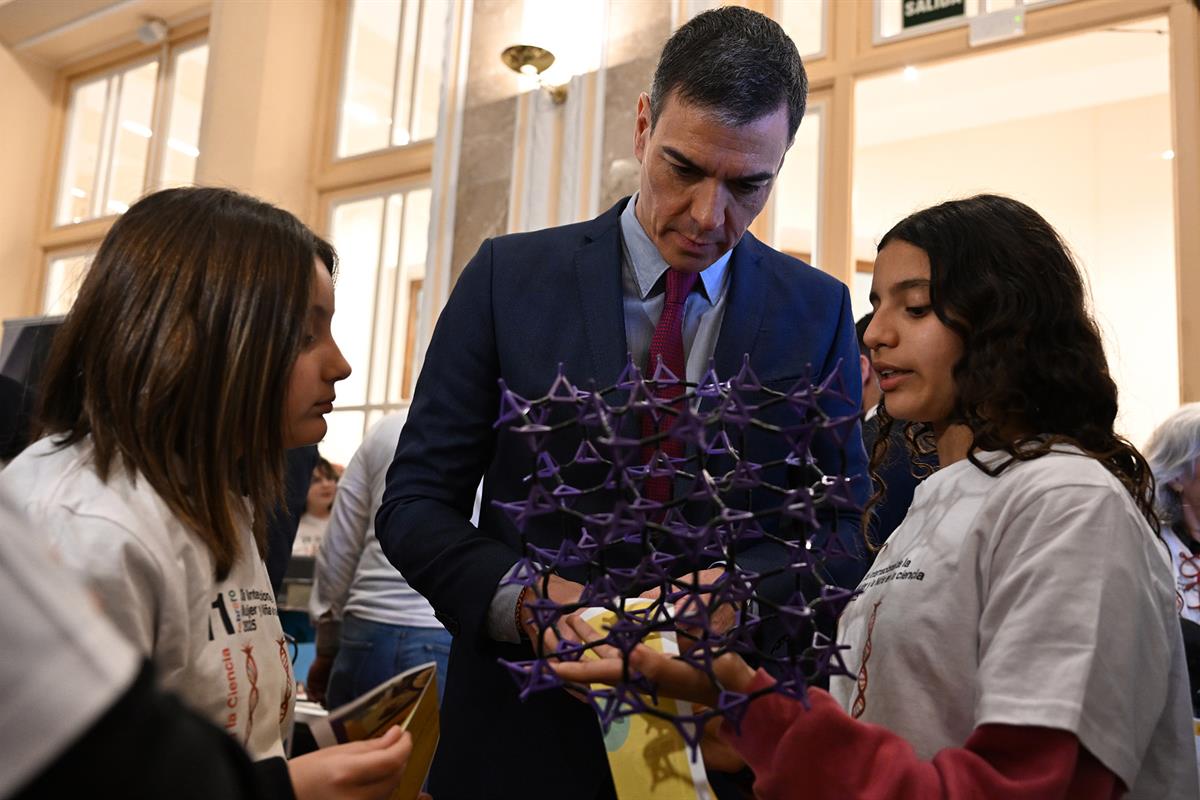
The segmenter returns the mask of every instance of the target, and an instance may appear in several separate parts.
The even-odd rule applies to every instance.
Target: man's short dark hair
[[[669,96],[697,105],[714,114],[722,123],[737,127],[750,123],[786,105],[789,119],[789,143],[794,137],[806,108],[807,78],[798,50],[780,25],[764,15],[739,6],[727,6],[699,14],[676,31],[665,45],[656,69],[650,93],[651,126],[655,125]]]
[[[869,360],[871,358],[869,350],[865,344],[864,338],[866,330],[873,318],[873,311],[863,316],[856,322],[855,326],[860,353],[867,356]]]

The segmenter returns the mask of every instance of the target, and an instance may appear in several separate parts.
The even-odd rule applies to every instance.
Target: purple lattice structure
[[[813,631],[816,613],[837,614],[854,593],[822,580],[821,560],[847,555],[814,543],[820,516],[837,528],[837,512],[858,508],[848,477],[819,473],[808,452],[819,430],[842,438],[854,430],[852,417],[829,417],[822,407],[854,407],[834,369],[823,383],[802,379],[785,390],[764,387],[746,362],[737,376],[722,382],[711,367],[697,384],[683,382],[662,365],[646,380],[631,359],[613,387],[584,390],[571,383],[561,370],[544,396],[531,400],[512,393],[501,380],[501,410],[495,428],[524,440],[534,457],[525,499],[494,502],[509,516],[521,536],[525,554],[509,582],[535,588],[525,605],[539,631],[554,630],[565,615],[597,605],[615,612],[617,620],[603,641],[624,655],[626,680],[616,687],[585,691],[605,727],[622,717],[643,712],[671,720],[690,747],[696,747],[705,721],[721,715],[736,726],[753,696],[721,690],[717,706],[683,718],[672,717],[647,703],[643,695],[654,697],[654,688],[629,668],[628,654],[651,633],[686,627],[696,640],[677,656],[705,672],[720,691],[712,660],[731,651],[771,670],[778,682],[765,692],[779,692],[806,703],[806,685],[820,674],[848,674],[836,643]],[[519,685],[521,697],[563,686],[546,659],[576,660],[591,646],[561,642],[555,652],[547,652],[538,636],[536,659],[504,663]],[[585,588],[578,604],[561,605],[545,597],[550,574],[579,574]],[[550,548],[531,542],[526,530],[548,517],[558,518],[569,535]],[[741,550],[765,543],[775,555],[773,568],[754,572],[738,561]],[[668,503],[655,502],[642,495],[643,481],[659,475],[673,478],[674,494]],[[643,414],[677,417],[669,432],[642,439],[640,421]],[[657,448],[647,460],[645,448],[669,435],[684,442],[686,456],[673,459]],[[709,619],[725,603],[736,609],[736,623],[727,631],[714,630]],[[643,610],[626,609],[626,598],[657,587],[660,598]],[[683,383],[684,398],[668,405],[655,398],[655,387]],[[768,452],[777,457],[757,464],[742,455],[749,439],[756,438],[755,452]],[[720,563],[726,572],[711,585],[699,582],[698,571]],[[766,631],[782,646],[763,645]],[[563,442],[574,457],[562,460]]]

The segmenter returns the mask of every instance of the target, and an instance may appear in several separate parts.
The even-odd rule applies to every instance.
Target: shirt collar
[[[635,215],[635,208],[639,193],[634,193],[620,216],[621,229],[627,252],[635,274],[641,299],[646,298],[669,267]],[[700,272],[700,280],[706,300],[711,304],[715,304],[720,295],[732,249],[719,256],[717,260]]]

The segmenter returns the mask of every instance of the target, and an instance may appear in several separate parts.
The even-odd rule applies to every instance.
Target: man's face
[[[644,92],[639,99],[634,151],[641,165],[636,216],[666,262],[676,269],[693,272],[702,270],[735,245],[765,204],[789,143],[787,105],[743,126],[728,126],[716,120],[708,110],[668,96],[656,125],[651,129],[649,97]]]

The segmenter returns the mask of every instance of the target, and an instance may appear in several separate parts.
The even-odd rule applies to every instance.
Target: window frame
[[[164,42],[152,45],[134,43],[64,65],[56,75],[49,144],[46,155],[38,237],[34,253],[36,281],[34,296],[39,313],[44,305],[49,276],[50,259],[76,253],[96,250],[119,214],[106,214],[76,222],[56,223],[60,187],[66,164],[65,148],[71,119],[70,102],[72,88],[81,81],[112,74],[138,64],[158,60],[160,65],[156,83],[152,119],[159,130],[168,116],[165,99],[173,86],[173,62],[175,55],[207,39],[210,19],[206,16],[180,24],[173,28]],[[167,136],[152,137],[143,188],[147,191],[155,184]]]
[[[437,132],[433,138],[340,158],[336,154],[349,37],[350,0],[330,0],[332,9],[322,38],[321,73],[317,102],[318,115],[313,144],[310,208],[316,209],[313,229],[330,239],[334,204],[425,187],[431,190],[430,226],[423,290],[415,339],[406,340],[403,370],[410,370],[413,386],[420,371],[431,324],[428,315],[436,315],[448,293],[449,271],[447,247],[447,221],[452,227],[455,184],[451,141],[461,129],[461,91],[466,72],[466,52],[470,31],[469,16],[464,20],[464,4],[454,3],[446,27],[446,74],[440,94]],[[375,412],[391,413],[408,407],[411,397],[404,397],[400,402],[370,403],[370,388],[373,376],[367,375],[367,404],[338,407],[337,411],[358,411],[364,414],[364,434]],[[396,318],[393,306],[393,326],[409,324],[409,320]]]
[[[878,46],[908,40],[943,31],[969,27],[972,16],[958,16],[926,23],[917,27],[901,31],[893,36],[885,37],[881,35],[882,23],[882,4],[874,1],[872,19],[872,44]],[[1038,10],[1055,5],[1074,2],[1074,0],[1024,0],[1023,5],[1026,13]],[[991,12],[990,6],[993,0],[979,0],[980,10],[976,16],[981,16]]]
[[[345,70],[350,34],[350,0],[335,0],[331,23],[326,28],[322,76],[318,102],[322,117],[315,136],[314,173],[314,189],[318,199],[325,194],[346,188],[395,178],[428,177],[432,172],[436,139],[440,132],[432,138],[339,158],[336,154],[338,135],[341,122],[341,101],[346,81]],[[447,35],[452,35],[455,26],[450,24]]]
[[[1024,35],[971,47],[968,18],[942,26],[933,24],[882,40],[878,39],[879,0],[848,0],[827,5],[828,58],[806,60],[810,94],[824,93],[829,99],[825,115],[818,242],[821,268],[850,285],[856,273],[869,271],[871,265],[854,261],[852,189],[854,182],[855,88],[858,80],[913,65],[919,67],[998,49],[1023,47],[1039,41],[1158,16],[1167,16],[1170,27],[1171,108],[1174,145],[1175,243],[1179,329],[1179,370],[1181,402],[1200,400],[1200,369],[1194,366],[1196,352],[1200,352],[1200,328],[1183,325],[1188,305],[1200,296],[1200,226],[1193,224],[1200,212],[1200,118],[1200,11],[1193,0],[1128,0],[1119,4],[1103,0],[1044,0],[1025,7]],[[777,5],[790,0],[733,0],[778,18]],[[991,0],[982,0],[985,13]]]
[[[411,401],[411,390],[415,385],[420,359],[415,359],[410,363],[409,358],[416,355],[417,343],[406,336],[405,351],[401,365],[400,383],[402,390],[400,400],[371,403],[371,390],[377,380],[385,381],[384,398],[390,379],[390,364],[382,377],[372,374],[377,345],[375,322],[376,308],[372,306],[370,344],[366,360],[368,372],[364,386],[365,403],[337,406],[336,411],[361,411],[368,421],[373,410],[388,413],[407,408]],[[334,208],[340,204],[384,198],[397,193],[406,194],[412,191],[432,188],[429,176],[418,175],[381,180],[323,193],[318,206],[321,233],[332,242],[332,224]],[[391,330],[393,340],[398,325],[408,325],[414,311],[410,297],[403,320],[396,313],[397,299],[400,295],[399,276],[397,286],[394,290]],[[401,236],[400,255],[403,251],[404,220],[402,216],[400,230]],[[426,273],[422,280],[428,280],[428,248],[427,244]],[[409,394],[402,393],[407,377]],[[376,296],[378,291],[379,275],[375,274]],[[423,309],[415,309],[419,316]]]

